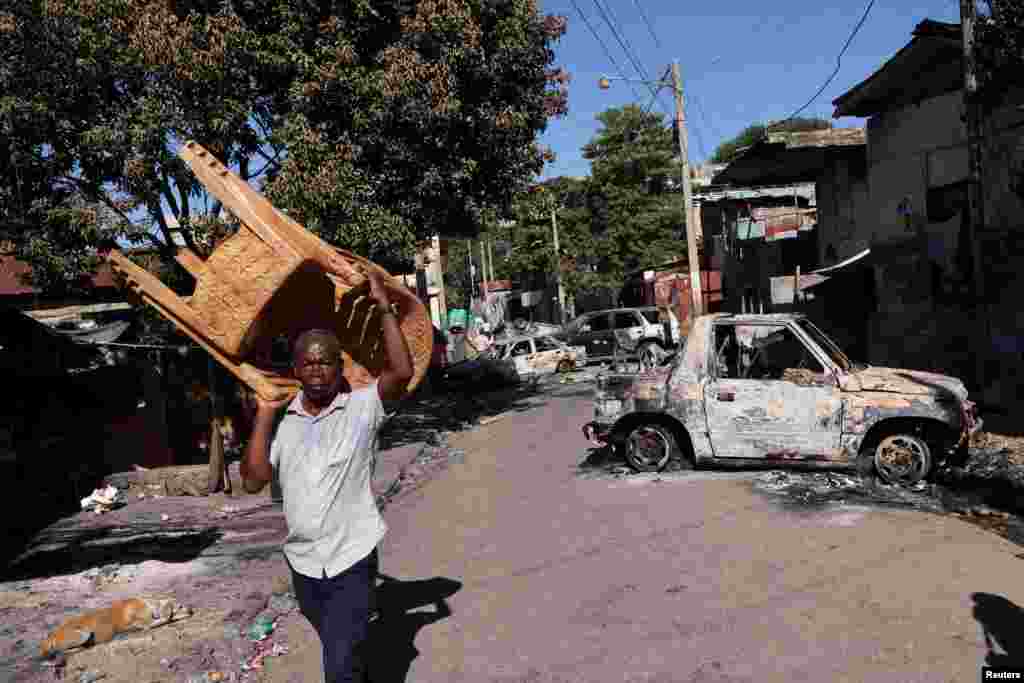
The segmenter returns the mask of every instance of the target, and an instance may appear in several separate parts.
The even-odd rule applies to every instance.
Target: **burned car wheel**
[[[633,469],[643,472],[653,472],[663,470],[678,447],[675,438],[668,429],[660,425],[647,424],[638,426],[631,431],[626,438],[622,448],[623,454],[627,462]]]
[[[897,483],[908,484],[917,483],[926,477],[931,470],[932,458],[928,444],[918,436],[907,434],[893,434],[882,439],[874,449],[873,458],[875,471],[884,482],[893,484]]]
[[[663,356],[663,352],[660,346],[652,342],[642,344],[638,351],[638,354],[641,370],[645,371],[649,371],[657,368],[660,364]]]

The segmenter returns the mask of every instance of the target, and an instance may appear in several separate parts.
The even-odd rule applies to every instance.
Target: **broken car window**
[[[519,356],[528,355],[532,352],[529,341],[524,340],[517,343],[513,347],[511,353],[512,356]]]
[[[614,314],[615,321],[614,325],[615,329],[627,329],[637,327],[639,323],[634,313],[630,312],[618,312]]]
[[[826,353],[837,366],[844,371],[851,371],[853,364],[847,356],[833,340],[807,319],[801,319],[797,323],[803,332],[809,335],[814,342]]]
[[[534,339],[535,346],[538,352],[545,351],[554,351],[560,348],[556,342],[546,337],[538,337]]]
[[[607,331],[609,329],[609,320],[607,314],[599,314],[590,318],[587,322],[590,326],[592,332],[603,331]]]
[[[715,325],[716,366],[718,377],[729,379],[789,380],[792,372],[801,370],[813,374],[824,374],[824,368],[792,331],[785,326],[767,325]]]

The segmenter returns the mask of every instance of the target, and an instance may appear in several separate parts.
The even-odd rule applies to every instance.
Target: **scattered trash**
[[[216,510],[216,516],[223,518],[227,517],[238,512],[239,508],[235,506],[226,505]]]
[[[224,625],[223,631],[225,639],[231,640],[241,638],[242,636],[242,630],[240,625],[235,623],[229,623]]]
[[[242,663],[241,667],[242,671],[258,670],[263,668],[263,660],[267,657],[274,657],[283,655],[288,653],[287,646],[277,643],[266,642],[256,644],[256,653],[248,660]]]
[[[285,594],[272,595],[268,601],[267,606],[268,609],[279,613],[291,612],[299,607],[297,600],[292,594],[284,593]]]
[[[94,683],[99,680],[106,677],[106,675],[98,672],[85,671],[87,672],[81,672],[78,679],[79,683]]]
[[[213,671],[200,674],[196,674],[188,677],[187,682],[190,683],[219,683],[226,680],[225,674],[219,671]]]
[[[115,486],[107,486],[106,488],[100,489],[96,489],[88,496],[82,499],[80,504],[83,511],[92,511],[98,514],[102,514],[118,507],[124,506],[127,502],[127,496],[119,491]]]
[[[269,637],[276,627],[276,620],[267,615],[259,615],[249,629],[247,634],[250,640],[257,641],[262,641]]]
[[[81,576],[86,579],[92,581],[94,585],[98,588],[104,585],[121,581],[129,581],[135,578],[138,571],[137,567],[130,565],[125,566],[114,563],[97,567],[82,572]]]

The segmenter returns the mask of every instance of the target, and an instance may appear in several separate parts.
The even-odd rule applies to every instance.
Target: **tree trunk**
[[[209,450],[209,470],[207,484],[207,492],[211,494],[219,491],[223,488],[230,494],[231,486],[226,467],[223,437],[220,427],[221,419],[221,403],[218,399],[216,384],[216,375],[213,359],[208,357],[208,372],[210,411],[210,427],[208,444]]]

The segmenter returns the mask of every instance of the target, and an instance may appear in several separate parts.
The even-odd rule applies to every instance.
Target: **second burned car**
[[[444,380],[449,383],[493,384],[512,383],[548,374],[569,372],[584,366],[587,359],[585,350],[580,347],[571,347],[549,335],[507,337],[496,339],[492,346],[475,359],[465,361],[448,367],[444,374]]]

